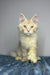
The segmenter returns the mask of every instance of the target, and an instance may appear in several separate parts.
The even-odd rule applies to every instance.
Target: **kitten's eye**
[[[32,29],[34,26],[31,26]]]
[[[26,28],[26,25],[24,25],[24,28]]]

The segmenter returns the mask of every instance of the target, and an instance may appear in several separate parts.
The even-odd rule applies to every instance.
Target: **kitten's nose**
[[[30,31],[28,30],[27,30],[28,32]]]

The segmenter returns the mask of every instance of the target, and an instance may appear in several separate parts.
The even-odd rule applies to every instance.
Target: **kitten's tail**
[[[16,57],[16,51],[11,51],[9,54],[10,56],[15,57]]]

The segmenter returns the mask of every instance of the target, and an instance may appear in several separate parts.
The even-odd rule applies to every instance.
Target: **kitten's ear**
[[[24,22],[26,18],[25,17],[22,12],[21,14],[20,12],[20,16],[19,19],[20,23]]]
[[[36,24],[38,23],[38,16],[36,15],[32,17],[32,21]]]

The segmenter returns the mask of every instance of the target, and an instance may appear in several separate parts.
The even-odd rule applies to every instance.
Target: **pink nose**
[[[30,31],[28,30],[27,30],[28,32]]]

